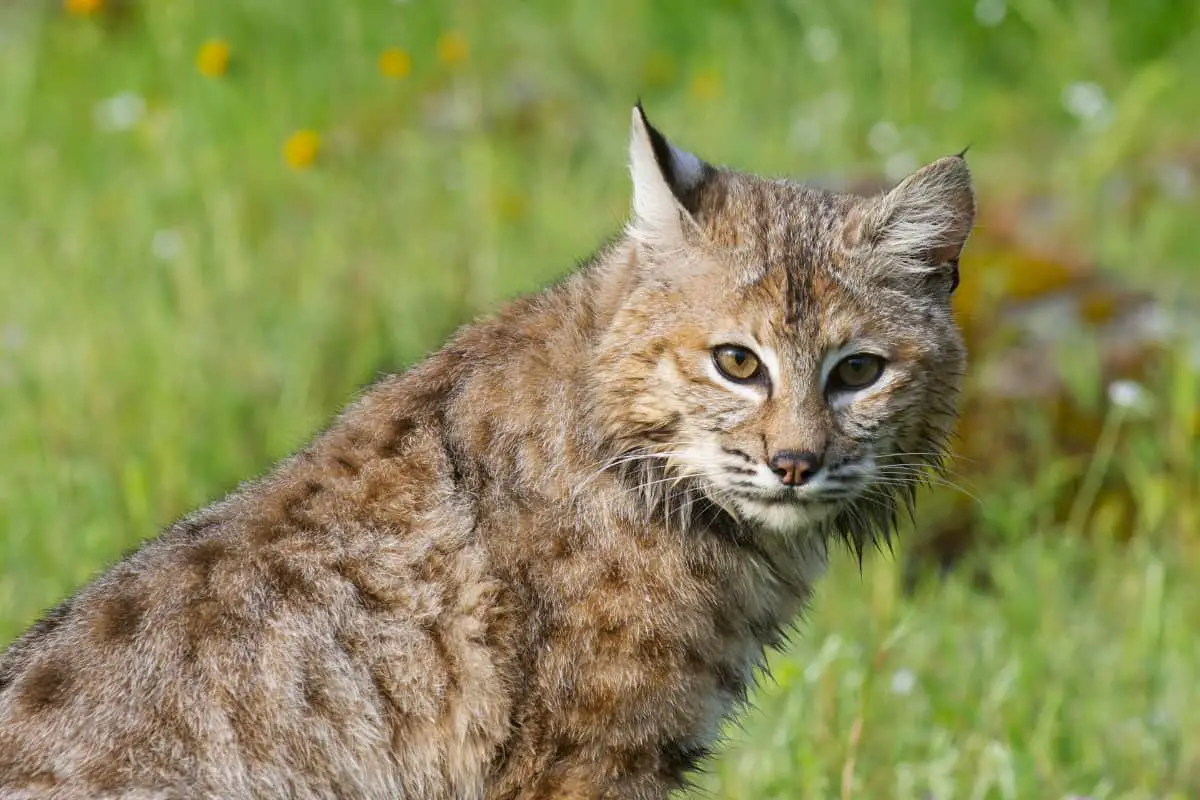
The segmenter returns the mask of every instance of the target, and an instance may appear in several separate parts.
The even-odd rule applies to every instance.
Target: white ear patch
[[[684,221],[690,216],[678,200],[680,193],[688,191],[697,186],[704,176],[704,163],[696,156],[672,145],[649,125],[640,107],[635,107],[632,112],[629,158],[633,189],[634,232],[644,239],[654,240],[661,244],[678,244],[682,239]]]
[[[630,169],[633,185],[633,210],[639,230],[664,234],[678,232],[681,209],[657,162],[646,123],[640,111],[635,108],[633,112],[629,154]]]

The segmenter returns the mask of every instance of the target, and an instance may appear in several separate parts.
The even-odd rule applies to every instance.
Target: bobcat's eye
[[[761,372],[761,364],[757,356],[748,349],[733,345],[722,345],[713,350],[714,361],[719,371],[727,378],[736,382],[749,382],[758,377]]]
[[[834,368],[829,379],[829,391],[853,391],[865,388],[874,383],[882,374],[885,362],[883,358],[877,355],[869,353],[857,353],[849,356],[840,361]]]

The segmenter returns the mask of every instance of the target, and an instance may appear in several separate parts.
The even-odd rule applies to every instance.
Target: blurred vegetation
[[[824,182],[876,186],[968,143],[981,194],[981,223],[964,257],[959,309],[975,358],[951,485],[933,487],[893,558],[840,559],[795,640],[702,786],[715,798],[1200,797],[1200,587],[1200,334],[1194,258],[1199,249],[1200,5],[1164,0],[871,0],[854,4],[791,0],[440,2],[233,0],[14,0],[0,6],[0,608],[0,641],[7,641],[57,599],[173,518],[222,494],[301,444],[378,372],[412,364],[462,322],[559,275],[621,225],[629,198],[624,162],[629,105],[640,94],[657,124],[679,143],[719,163]]]

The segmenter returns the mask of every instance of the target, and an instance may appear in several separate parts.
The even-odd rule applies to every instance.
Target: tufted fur
[[[778,645],[808,600],[832,539],[843,538],[859,550],[887,530],[925,467],[935,467],[952,423],[964,353],[948,304],[957,258],[975,215],[969,176],[961,157],[938,160],[880,198],[839,195],[714,167],[670,145],[637,108],[630,147],[634,213],[626,233],[562,282],[461,330],[426,362],[376,384],[305,448],[226,498],[176,523],[39,620],[0,657],[0,797],[570,798],[660,798],[679,785],[716,742],[721,724],[744,697],[766,647]],[[855,394],[825,389],[840,358],[867,350],[888,359],[878,382]],[[751,348],[767,370],[766,382],[734,384],[716,370],[710,349],[725,343]],[[816,452],[824,464],[809,484],[783,488],[767,462],[780,450]]]

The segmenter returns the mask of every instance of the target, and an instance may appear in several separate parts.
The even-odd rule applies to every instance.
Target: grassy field
[[[796,176],[900,175],[920,162],[970,145],[987,230],[1002,199],[1053,198],[1039,218],[1057,244],[1166,299],[1187,290],[1199,248],[1200,5],[1162,0],[700,1],[484,0],[354,0],[301,4],[279,0],[68,0],[65,6],[17,0],[0,6],[0,643],[9,640],[51,603],[177,515],[216,498],[302,443],[380,370],[402,368],[427,352],[459,323],[564,272],[622,223],[629,199],[624,159],[629,107],[640,94],[655,122],[679,143],[723,164]],[[901,592],[902,537],[896,557],[840,558],[806,622],[696,794],[722,798],[1200,798],[1200,492],[1200,355],[1180,348],[1171,368],[1155,372],[1140,389],[1151,409],[1141,422],[1109,415],[1098,446],[1075,458],[1044,452],[1031,462],[972,483],[993,586],[981,591],[962,572]],[[1109,476],[1121,474],[1138,502],[1124,522],[1089,512]],[[1046,410],[1030,403],[1017,420],[1036,433]],[[967,251],[962,270],[970,282],[988,253]],[[1083,476],[1068,497],[1055,476]],[[1056,503],[1072,508],[1065,520],[1043,512]]]

